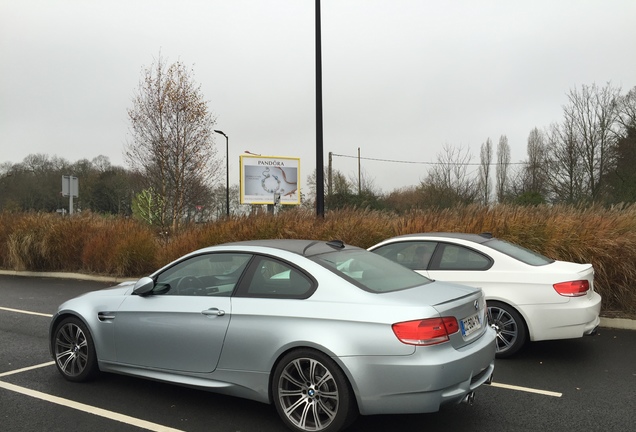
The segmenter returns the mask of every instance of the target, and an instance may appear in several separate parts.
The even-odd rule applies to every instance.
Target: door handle
[[[203,315],[210,316],[224,316],[226,312],[217,308],[209,308],[211,309],[204,310],[201,312]]]

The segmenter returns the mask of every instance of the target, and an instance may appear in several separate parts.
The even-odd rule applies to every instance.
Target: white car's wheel
[[[525,344],[527,337],[527,327],[522,317],[514,308],[504,303],[496,301],[488,301],[488,308],[490,323],[496,331],[496,358],[505,358],[511,356],[519,351]]]
[[[281,418],[292,430],[301,431],[311,431],[334,432],[343,429],[355,419],[358,413],[354,396],[349,384],[343,372],[329,357],[318,351],[306,349],[300,349],[289,353],[283,357],[276,368],[272,382],[274,403]]]

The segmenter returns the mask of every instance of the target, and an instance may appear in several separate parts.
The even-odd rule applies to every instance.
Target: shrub
[[[636,205],[615,208],[556,206],[528,206],[498,205],[493,207],[467,206],[436,210],[416,211],[400,215],[380,211],[347,209],[329,212],[322,218],[308,210],[300,208],[288,210],[276,215],[264,213],[233,217],[209,223],[189,226],[170,238],[161,238],[147,226],[130,219],[83,214],[67,217],[51,214],[0,214],[0,267],[15,270],[48,271],[76,271],[128,277],[144,275],[190,251],[221,243],[254,239],[281,238],[309,238],[319,240],[337,239],[365,248],[391,236],[421,232],[489,232],[498,237],[521,245],[555,259],[594,264],[595,271],[595,289],[603,296],[603,310],[615,310],[636,315],[636,265]]]

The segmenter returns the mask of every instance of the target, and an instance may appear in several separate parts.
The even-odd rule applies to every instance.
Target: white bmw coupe
[[[439,233],[423,233],[393,237],[373,246],[368,250],[390,259],[434,280],[447,281],[481,288],[485,292],[491,323],[497,333],[497,358],[509,357],[519,351],[528,340],[533,341],[576,338],[595,333],[600,321],[601,296],[594,290],[594,270],[592,265],[553,260],[523,247],[495,238],[489,234]]]

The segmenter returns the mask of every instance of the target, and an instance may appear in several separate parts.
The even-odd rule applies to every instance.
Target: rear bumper
[[[490,382],[494,369],[495,343],[495,332],[489,327],[482,337],[457,351],[448,343],[427,347],[418,347],[413,355],[403,356],[346,357],[340,359],[348,372],[357,398],[359,410],[362,415],[383,414],[401,414],[435,412],[444,404],[460,403],[467,395],[486,382]]]
[[[600,324],[601,297],[597,292],[593,292],[584,297],[572,298],[568,303],[524,306],[525,313],[528,319],[531,341],[579,338],[585,335],[593,334]]]

